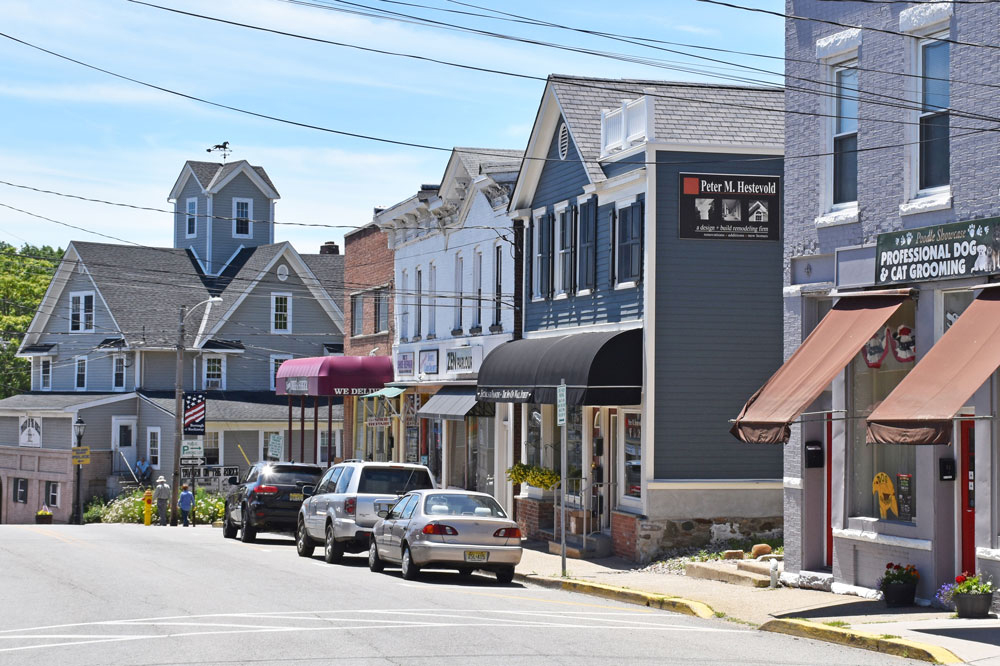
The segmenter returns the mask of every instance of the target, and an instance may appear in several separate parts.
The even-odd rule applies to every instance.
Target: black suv
[[[258,531],[294,533],[299,510],[304,498],[303,487],[315,485],[326,469],[310,464],[271,461],[255,463],[248,471],[242,482],[236,477],[229,477],[229,490],[226,496],[223,520],[223,537],[235,538],[239,529],[242,542],[253,542]]]

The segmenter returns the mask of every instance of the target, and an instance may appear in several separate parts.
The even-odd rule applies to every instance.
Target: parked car
[[[223,537],[234,538],[239,530],[243,542],[253,542],[258,532],[271,532],[294,533],[298,512],[306,494],[304,490],[313,488],[324,472],[324,468],[311,464],[284,462],[259,462],[252,465],[241,482],[235,477],[229,477],[229,489],[225,499],[223,519]]]
[[[382,571],[387,563],[400,564],[404,580],[415,580],[422,568],[456,569],[465,577],[477,569],[494,572],[499,583],[506,584],[512,581],[515,569],[522,556],[521,533],[516,522],[512,521],[493,497],[485,493],[461,490],[432,490],[415,490],[399,500],[374,527],[369,553],[369,568],[375,572]]]
[[[378,511],[388,511],[402,495],[412,490],[435,487],[431,472],[426,466],[413,464],[368,462],[352,460],[335,465],[323,476],[313,494],[304,501],[299,511],[296,532],[297,551],[300,556],[307,557],[312,555],[317,544],[323,544],[325,562],[338,563],[345,553],[366,553],[371,539],[372,528],[379,519]]]

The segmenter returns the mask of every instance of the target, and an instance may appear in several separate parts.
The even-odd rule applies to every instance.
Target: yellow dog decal
[[[872,485],[872,492],[877,495],[879,504],[880,516],[883,520],[887,518],[887,513],[890,509],[898,518],[898,509],[894,486],[889,476],[885,472],[880,472],[874,477]]]

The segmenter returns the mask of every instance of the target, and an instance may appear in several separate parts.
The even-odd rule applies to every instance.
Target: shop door
[[[961,551],[961,563],[963,572],[975,572],[976,568],[975,541],[975,466],[974,421],[968,420],[961,422],[960,427],[961,436],[960,473],[959,478],[961,485],[960,497]]]
[[[607,421],[604,425],[604,436],[605,440],[603,465],[604,471],[604,483],[601,494],[603,507],[601,519],[601,526],[603,530],[610,532],[611,528],[611,512],[617,507],[617,493],[615,487],[615,481],[617,477],[619,464],[618,459],[618,417],[616,409],[609,409]]]

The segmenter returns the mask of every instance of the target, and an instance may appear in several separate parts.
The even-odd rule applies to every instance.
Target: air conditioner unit
[[[222,379],[205,379],[205,389],[222,389]]]

